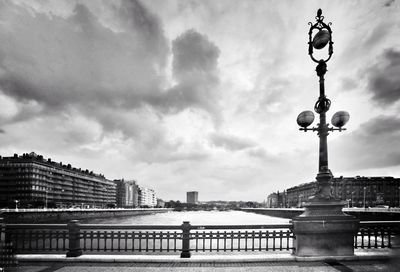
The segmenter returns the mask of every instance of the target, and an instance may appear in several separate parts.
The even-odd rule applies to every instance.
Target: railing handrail
[[[148,229],[152,229],[159,230],[166,229],[171,230],[176,229],[180,229],[183,227],[180,225],[142,225],[120,224],[80,224],[80,229]],[[241,225],[190,225],[190,229],[194,230],[211,229],[284,229],[292,227],[292,223],[283,223],[279,224],[263,224]],[[44,229],[60,229],[67,228],[67,224],[4,224],[9,229],[17,228],[20,229],[27,229],[31,228]],[[360,221],[360,226],[396,226],[400,227],[400,221]]]
[[[96,229],[137,230],[181,230],[183,225],[142,225],[120,224],[79,224],[80,228],[84,230],[90,229],[92,230]],[[285,223],[281,224],[267,224],[245,225],[190,225],[190,230],[199,230],[222,229],[290,229],[293,225],[290,223]],[[6,224],[7,229],[66,229],[68,228],[67,224]]]
[[[292,224],[290,223],[284,223],[282,224],[267,224],[247,225],[191,225],[191,229],[193,230],[214,229],[287,229],[292,228]]]
[[[360,224],[370,225],[375,224],[399,224],[400,227],[400,221],[360,221]]]
[[[181,225],[140,225],[120,224],[80,224],[80,228],[83,229],[114,229],[135,230],[179,230],[183,229]]]
[[[5,224],[5,227],[8,229],[67,229],[67,224]]]

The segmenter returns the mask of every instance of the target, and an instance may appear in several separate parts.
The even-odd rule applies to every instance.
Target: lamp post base
[[[314,199],[305,205],[305,212],[292,220],[293,224],[293,231],[296,237],[295,242],[295,255],[300,256],[350,256],[354,255],[354,236],[358,230],[359,220],[352,216],[343,213],[344,202],[336,200]]]

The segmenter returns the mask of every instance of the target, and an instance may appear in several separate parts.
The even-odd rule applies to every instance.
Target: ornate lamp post
[[[316,23],[309,23],[310,27],[308,34],[309,38],[309,47],[308,52],[312,60],[317,63],[316,71],[319,78],[319,97],[314,107],[315,112],[319,115],[319,123],[314,127],[308,128],[314,120],[314,113],[311,111],[303,111],[297,118],[297,122],[303,131],[317,131],[319,138],[319,169],[316,178],[317,189],[315,193],[304,206],[306,211],[299,216],[293,218],[293,231],[296,235],[295,246],[297,256],[337,256],[354,255],[353,243],[354,235],[358,230],[358,220],[351,216],[347,215],[342,212],[345,203],[333,197],[331,190],[331,182],[333,176],[328,166],[328,153],[327,138],[329,132],[346,130],[342,127],[349,121],[349,114],[344,111],[340,111],[334,114],[331,121],[333,127],[328,124],[326,120],[326,115],[331,105],[331,101],[326,97],[325,90],[324,77],[327,71],[327,62],[331,59],[333,52],[333,47],[331,23],[326,24],[322,15],[322,10],[319,9],[316,17]],[[314,54],[314,49],[319,50],[324,49],[328,44],[327,57],[317,60]]]
[[[344,111],[340,111],[334,114],[331,122],[336,128],[329,126],[326,121],[326,114],[329,110],[331,102],[325,94],[324,76],[327,71],[327,62],[332,58],[333,50],[332,31],[330,27],[331,23],[327,24],[323,22],[322,10],[320,8],[317,13],[315,24],[309,23],[311,26],[308,34],[309,36],[309,48],[308,52],[312,60],[317,63],[316,71],[319,78],[319,97],[314,107],[315,112],[319,115],[319,122],[316,127],[308,128],[314,120],[314,115],[312,111],[304,111],[300,113],[297,119],[298,126],[301,126],[300,130],[305,131],[317,131],[319,138],[319,170],[316,178],[317,182],[317,189],[316,194],[311,198],[317,201],[333,199],[330,183],[333,176],[328,166],[328,154],[327,137],[330,131],[339,131],[346,130],[343,126],[349,121],[349,114]],[[328,56],[324,59],[317,60],[314,56],[314,49],[320,50],[326,47],[329,43]],[[318,30],[317,34],[313,35],[314,30]]]

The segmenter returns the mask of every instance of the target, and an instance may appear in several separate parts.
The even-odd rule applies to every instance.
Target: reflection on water
[[[181,212],[171,211],[164,213],[157,213],[149,215],[122,217],[91,219],[83,222],[85,223],[112,224],[122,224],[145,225],[180,225],[184,221],[188,221],[193,225],[203,225],[207,224],[218,225],[237,225],[260,224],[273,224],[288,223],[289,219],[280,218],[257,214],[238,211],[186,211]]]

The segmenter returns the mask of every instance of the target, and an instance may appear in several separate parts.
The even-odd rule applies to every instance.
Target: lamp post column
[[[312,111],[304,111],[298,115],[297,122],[303,131],[317,131],[319,138],[319,164],[318,173],[316,177],[316,193],[308,199],[308,203],[304,205],[305,209],[304,213],[298,216],[293,218],[293,231],[296,237],[295,242],[295,255],[300,256],[349,256],[354,255],[354,236],[358,229],[358,224],[359,220],[352,216],[347,215],[342,212],[345,202],[336,199],[332,196],[331,187],[331,183],[333,176],[328,166],[328,152],[327,137],[330,131],[340,131],[345,130],[343,127],[349,119],[349,114],[344,111],[340,111],[334,114],[332,120],[333,127],[329,127],[326,120],[326,114],[329,110],[331,102],[325,95],[325,81],[324,77],[327,71],[327,64],[333,53],[332,31],[330,27],[331,23],[327,24],[323,22],[322,10],[319,8],[316,18],[317,23],[309,23],[311,26],[309,32],[309,54],[312,60],[317,64],[316,71],[319,78],[319,96],[314,108],[315,112],[319,115],[319,123],[316,127],[308,128],[314,120],[314,115]],[[313,49],[322,49],[329,43],[328,56],[326,59],[317,60],[313,55]],[[313,36],[313,31],[319,32]]]
[[[317,128],[319,139],[319,170],[316,178],[317,182],[317,190],[315,198],[320,199],[328,199],[332,198],[330,183],[332,176],[331,172],[328,166],[328,151],[327,138],[329,130],[326,120],[326,112],[329,110],[331,102],[326,96],[325,93],[324,76],[327,70],[327,65],[324,60],[320,60],[316,68],[317,75],[319,76],[319,85],[320,95],[315,105],[315,110],[319,115],[320,122]]]

